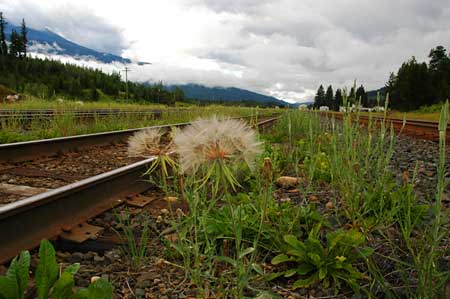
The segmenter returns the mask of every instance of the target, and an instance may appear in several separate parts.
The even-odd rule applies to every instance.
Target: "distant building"
[[[322,111],[329,111],[329,107],[327,106],[320,106],[319,110]]]
[[[308,106],[306,104],[302,104],[298,106],[298,108],[300,111],[304,111],[308,110]]]

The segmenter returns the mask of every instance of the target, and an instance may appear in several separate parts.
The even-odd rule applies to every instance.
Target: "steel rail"
[[[411,119],[388,118],[384,119],[383,117],[377,116],[359,115],[359,122],[363,124],[367,124],[371,119],[377,123],[384,121],[388,125],[392,124],[394,130],[399,131],[403,133],[412,137],[419,138],[436,141],[439,140],[439,123],[437,122],[421,120]],[[326,116],[329,118],[343,119],[343,113],[321,113],[321,115]],[[450,142],[450,122],[447,126],[447,133],[446,140]],[[356,121],[356,117],[352,120]]]
[[[114,131],[63,137],[39,140],[2,144],[0,144],[0,162],[17,162],[31,160],[37,157],[42,157],[70,151],[77,149],[84,148],[96,145],[103,145],[120,142],[125,140],[136,132],[142,130],[149,128],[168,128],[172,126],[183,126],[190,123],[180,123],[178,124],[171,124]],[[252,116],[244,116],[236,118],[248,118]]]
[[[144,192],[150,188],[150,184],[142,176],[154,160],[155,156],[148,159],[104,173],[52,190],[0,207],[0,264],[12,258],[22,250],[35,248],[43,238],[52,239],[64,232],[69,231],[74,227],[106,211],[123,202],[128,195]],[[260,126],[266,126],[280,117],[274,117],[256,124]]]

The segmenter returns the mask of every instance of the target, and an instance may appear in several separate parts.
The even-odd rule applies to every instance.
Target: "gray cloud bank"
[[[396,70],[402,62],[414,55],[420,60],[425,60],[430,49],[440,44],[450,48],[450,0],[423,1],[419,0],[358,0],[281,0],[277,1],[255,0],[179,0],[176,4],[186,10],[202,10],[218,20],[219,25],[204,29],[205,39],[192,45],[185,54],[194,58],[192,66],[176,66],[155,61],[153,66],[137,67],[133,72],[133,77],[138,80],[163,80],[169,83],[181,83],[194,82],[208,85],[235,86],[269,94],[291,101],[302,101],[311,100],[319,84],[331,84],[335,87],[350,86],[355,78],[369,89],[378,88],[384,85],[390,72]],[[53,11],[43,10],[26,0],[22,10],[14,9],[14,16],[25,17],[31,26],[53,28],[67,37],[88,47],[117,54],[127,49],[128,53],[138,51],[123,35],[121,30],[126,24],[108,24],[100,17],[75,6]],[[205,70],[197,67],[195,60],[219,65],[219,70]],[[155,2],[153,9],[158,9]],[[138,58],[140,53],[134,53]]]

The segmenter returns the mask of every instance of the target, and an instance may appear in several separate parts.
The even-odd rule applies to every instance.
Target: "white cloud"
[[[419,0],[281,0],[277,1],[259,0],[198,0],[146,1],[130,0],[126,2],[83,0],[74,1],[56,0],[42,0],[37,3],[29,0],[0,0],[0,7],[11,20],[19,20],[24,17],[31,26],[50,27],[74,41],[99,50],[117,53],[136,60],[153,62],[148,66],[142,67],[132,66],[131,79],[181,83],[194,82],[208,85],[235,86],[273,95],[289,101],[311,100],[318,86],[332,84],[335,88],[351,84],[355,78],[369,89],[383,87],[390,71],[395,71],[403,61],[414,55],[419,59],[426,59],[429,50],[439,44],[450,47],[450,2],[446,0],[423,1]]]

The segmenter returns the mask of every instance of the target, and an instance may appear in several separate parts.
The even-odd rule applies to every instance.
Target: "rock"
[[[140,288],[137,288],[135,291],[136,298],[137,297],[141,297],[145,296],[145,292],[146,293],[144,289]]]
[[[311,195],[309,198],[310,201],[313,202],[318,202],[318,197],[314,195]]]
[[[78,263],[82,262],[84,258],[84,254],[80,252],[75,252],[68,257],[69,262],[74,263]]]
[[[92,278],[91,276],[90,282],[93,283],[100,279],[102,277],[97,276],[93,276]]]
[[[279,185],[279,186],[287,189],[288,188],[295,187],[300,181],[300,179],[298,178],[286,176],[281,176],[283,177],[279,177],[276,181],[276,184]]]
[[[105,261],[105,257],[100,256],[96,255],[94,257],[94,262],[99,263],[101,263]]]

